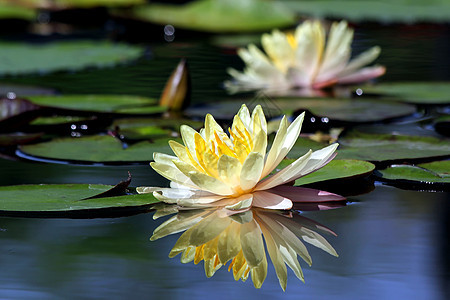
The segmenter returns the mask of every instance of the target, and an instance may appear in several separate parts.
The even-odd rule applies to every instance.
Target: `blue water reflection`
[[[270,296],[296,299],[300,296],[306,299],[408,299],[444,299],[449,265],[444,264],[447,255],[448,237],[444,236],[449,209],[448,193],[421,193],[380,186],[369,194],[351,199],[357,203],[342,209],[314,212],[306,212],[302,215],[326,225],[340,236],[331,240],[333,246],[340,255],[337,259],[312,246],[308,248],[313,259],[313,267],[303,266],[305,284],[296,279],[292,272],[288,270],[288,284],[285,294],[281,290],[273,267],[269,259],[268,275],[261,289],[255,289],[251,283],[235,282],[229,272],[223,268],[211,278],[206,278],[202,267],[191,264],[181,264],[178,259],[168,259],[168,253],[180,235],[169,236],[156,242],[149,242],[148,237],[160,223],[153,221],[149,213],[126,218],[82,220],[0,218],[0,264],[2,268],[0,275],[0,299],[51,299],[74,298],[120,299],[133,297],[146,299],[161,296],[173,298],[194,299],[214,296],[219,299],[234,297],[256,298]]]

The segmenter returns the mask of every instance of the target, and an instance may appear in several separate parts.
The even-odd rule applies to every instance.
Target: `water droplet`
[[[6,96],[7,96],[7,98],[11,100],[16,99],[16,94],[13,92],[8,92]]]

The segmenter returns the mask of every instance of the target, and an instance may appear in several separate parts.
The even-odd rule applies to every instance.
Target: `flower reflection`
[[[272,189],[281,189],[288,194],[302,193],[301,189],[284,185],[310,173],[324,166],[335,157],[336,143],[317,151],[310,151],[277,173],[269,175],[280,163],[291,149],[299,136],[304,116],[304,112],[300,115],[289,125],[286,116],[281,120],[280,125],[269,152],[265,154],[268,142],[266,118],[260,105],[256,106],[251,115],[247,107],[243,104],[234,119],[228,136],[222,128],[217,124],[212,115],[208,114],[205,119],[205,128],[198,132],[188,126],[183,125],[180,130],[185,146],[174,141],[168,142],[176,156],[159,153],[154,153],[154,161],[150,164],[154,170],[171,181],[170,188],[150,187],[138,187],[137,192],[142,193],[153,193],[156,198],[167,203],[172,203],[184,206],[224,206],[229,209],[238,210],[253,206],[274,209],[290,209],[293,204],[290,197],[273,196]],[[305,201],[319,201],[326,195],[332,195],[324,192],[316,195],[308,194]],[[343,198],[333,194],[338,201]]]
[[[353,30],[349,28],[346,21],[333,22],[327,38],[324,27],[320,21],[306,21],[297,27],[294,33],[283,33],[276,29],[270,34],[263,34],[261,41],[265,53],[252,44],[246,49],[242,48],[238,50],[238,54],[247,66],[243,73],[231,68],[227,72],[232,76],[234,80],[225,82],[225,86],[230,92],[234,92],[263,89],[272,92],[288,91],[292,89],[300,89],[306,93],[312,93],[311,90],[319,89],[337,84],[349,84],[361,82],[383,75],[386,67],[380,66],[363,67],[374,61],[380,53],[380,48],[376,46],[364,52],[351,61],[351,45],[353,38]]]
[[[239,212],[235,212],[219,207],[178,211],[178,207],[163,204],[157,208],[154,218],[173,213],[178,212],[155,230],[151,238],[152,241],[168,235],[184,231],[170,252],[169,257],[174,257],[181,253],[181,263],[193,262],[197,264],[203,260],[206,277],[211,277],[223,266],[228,265],[227,269],[232,272],[236,282],[240,279],[245,282],[250,275],[256,289],[261,287],[267,275],[268,264],[264,244],[275,269],[281,288],[285,291],[287,282],[287,264],[298,278],[304,282],[303,273],[298,259],[299,255],[309,266],[313,262],[304,242],[308,243],[325,251],[334,256],[338,256],[335,250],[319,232],[336,235],[333,231],[314,221],[291,211],[281,211],[252,208]],[[331,208],[324,205],[318,209]],[[337,207],[334,203],[332,207]]]

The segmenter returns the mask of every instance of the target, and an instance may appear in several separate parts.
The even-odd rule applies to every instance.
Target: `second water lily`
[[[347,22],[343,21],[333,23],[327,37],[323,24],[319,21],[306,21],[297,27],[294,33],[285,33],[275,30],[270,34],[264,34],[261,40],[265,53],[253,44],[249,45],[247,49],[243,48],[238,50],[238,54],[247,66],[243,72],[231,68],[227,71],[234,79],[225,83],[228,90],[232,92],[244,90],[258,90],[262,89],[277,92],[281,90],[298,89],[318,89],[336,84],[349,84],[361,82],[383,75],[386,67],[380,66],[364,67],[377,59],[381,49],[377,46],[364,52],[357,57],[351,60],[351,45],[353,38],[353,30],[348,27]]]
[[[304,114],[300,115],[289,125],[286,117],[283,117],[271,147],[267,153],[267,123],[261,106],[256,106],[251,115],[246,105],[241,106],[227,135],[210,114],[206,116],[205,127],[198,132],[185,124],[180,128],[184,145],[174,141],[169,142],[175,156],[159,153],[154,153],[154,162],[150,163],[154,170],[171,181],[170,188],[152,187],[137,187],[138,193],[152,193],[161,201],[190,207],[209,206],[219,206],[234,210],[246,209],[253,206],[274,209],[290,209],[293,204],[291,195],[297,195],[296,200],[308,202],[323,202],[345,199],[337,195],[290,186],[280,186],[293,181],[322,167],[334,158],[338,144],[336,143],[314,152],[310,151],[280,171],[272,175],[271,173],[285,157],[296,142],[301,130]],[[272,193],[273,189],[283,189],[280,197],[280,191]],[[303,193],[304,197],[297,197]]]

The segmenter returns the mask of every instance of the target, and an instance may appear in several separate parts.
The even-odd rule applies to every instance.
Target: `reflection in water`
[[[155,219],[165,215],[178,213],[156,228],[151,238],[152,241],[175,233],[184,231],[170,252],[169,257],[174,257],[181,253],[181,263],[193,262],[197,264],[203,260],[206,276],[211,277],[218,270],[229,262],[228,271],[232,271],[235,280],[246,281],[250,274],[255,288],[260,288],[266,278],[268,262],[266,256],[263,238],[270,258],[274,266],[281,287],[285,291],[287,282],[287,270],[286,265],[290,267],[298,278],[304,282],[304,276],[297,255],[310,265],[312,261],[309,253],[302,240],[329,253],[334,256],[338,256],[335,250],[319,232],[337,236],[334,232],[326,227],[293,211],[282,211],[253,208],[238,212],[219,207],[202,209],[193,209],[181,210],[178,206],[163,204],[156,207]],[[325,209],[332,207],[321,206],[315,209]],[[306,209],[314,209],[309,205]]]

